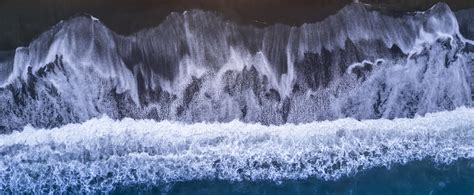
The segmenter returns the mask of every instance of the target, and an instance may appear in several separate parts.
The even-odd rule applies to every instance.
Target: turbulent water
[[[176,122],[126,119],[117,122],[107,117],[93,119],[81,124],[72,124],[48,130],[25,127],[23,131],[0,136],[0,190],[10,192],[47,192],[53,189],[62,192],[70,191],[79,192],[110,191],[119,186],[146,186],[150,187],[187,181],[215,180],[228,181],[282,181],[290,179],[300,179],[315,178],[328,181],[333,181],[374,167],[387,167],[408,162],[427,159],[440,165],[453,163],[460,159],[474,159],[474,109],[461,108],[450,112],[442,112],[412,119],[386,119],[359,121],[352,119],[341,119],[330,122],[317,122],[301,125],[264,126],[259,124],[247,124],[235,121],[228,123],[207,123],[185,124]],[[474,163],[470,161],[466,168],[461,168],[467,171]]]
[[[352,4],[321,22],[297,27],[278,25],[260,28],[235,24],[230,20],[212,12],[194,11],[172,14],[159,26],[125,37],[114,33],[97,19],[89,16],[79,16],[60,23],[41,35],[27,47],[19,48],[13,52],[1,52],[0,86],[0,131],[10,132],[29,124],[38,127],[54,127],[73,122],[80,122],[105,114],[115,119],[129,117],[138,119],[173,120],[188,122],[214,121],[227,122],[237,119],[246,122],[260,122],[264,124],[303,123],[320,120],[350,117],[360,119],[411,117],[417,114],[453,109],[460,106],[471,105],[471,89],[469,85],[470,69],[473,64],[474,45],[460,33],[457,18],[447,5],[441,3],[424,12],[408,13],[404,15],[383,12],[365,4]]]
[[[226,188],[234,189],[238,185],[251,186],[261,184],[266,191],[281,183],[290,185],[289,189],[316,190],[305,186],[304,181],[314,181],[320,192],[335,193],[323,186],[342,186],[341,182],[368,182],[367,173],[383,179],[383,174],[398,175],[388,168],[400,166],[403,171],[418,170],[420,174],[441,173],[419,185],[427,188],[397,193],[427,193],[456,186],[465,186],[447,192],[471,193],[473,176],[467,176],[474,172],[474,111],[471,107],[474,84],[474,36],[473,9],[453,13],[446,4],[440,3],[423,12],[395,13],[354,2],[321,22],[298,26],[276,25],[261,27],[241,25],[216,13],[196,10],[171,14],[158,27],[142,30],[129,36],[117,35],[98,19],[87,15],[74,17],[60,23],[41,35],[28,46],[11,51],[0,51],[0,191],[9,192],[127,192],[134,189],[146,189],[173,192],[175,184],[185,190],[192,185],[214,186],[217,194]],[[343,193],[367,193],[363,187],[350,183]],[[444,172],[436,166],[449,166]],[[415,180],[426,181],[417,175]],[[382,190],[371,193],[388,193]]]

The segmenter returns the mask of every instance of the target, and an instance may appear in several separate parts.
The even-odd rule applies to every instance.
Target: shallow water
[[[265,182],[253,182],[249,181],[237,182],[232,182],[211,180],[207,180],[184,182],[180,182],[158,187],[134,186],[123,186],[115,190],[110,194],[132,194],[136,193],[145,194],[154,194],[158,193],[173,194],[472,194],[474,191],[474,159],[463,159],[448,165],[440,165],[427,160],[412,162],[402,165],[395,165],[389,168],[384,167],[380,167],[364,171],[355,175],[344,177],[335,181],[326,181],[315,178],[310,178],[302,180],[286,180],[278,182],[269,181]]]
[[[41,193],[50,192],[127,192],[147,190],[153,193],[160,191],[183,193],[249,193],[280,192],[297,193],[300,189],[303,193],[315,191],[343,193],[355,192],[392,193],[428,193],[432,191],[464,193],[472,190],[474,182],[474,109],[460,108],[454,111],[446,111],[408,119],[382,119],[358,121],[351,118],[295,125],[268,126],[234,121],[230,123],[206,123],[186,124],[177,122],[127,119],[117,121],[104,116],[81,124],[72,124],[52,129],[36,129],[30,126],[19,132],[0,136],[0,190],[14,193],[31,192]]]

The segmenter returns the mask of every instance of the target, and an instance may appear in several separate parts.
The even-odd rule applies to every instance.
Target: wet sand
[[[259,26],[280,23],[295,25],[299,25],[303,23],[319,21],[336,12],[353,0],[0,0],[0,50],[9,50],[21,46],[27,46],[30,41],[59,21],[81,13],[88,13],[97,17],[111,29],[121,34],[129,34],[144,28],[156,26],[171,12],[180,12],[191,9],[201,9],[219,12],[237,22]],[[391,11],[406,11],[423,10],[428,8],[438,1],[432,0],[360,0],[361,2],[373,4]],[[453,0],[446,3],[454,10],[474,7],[474,0]]]

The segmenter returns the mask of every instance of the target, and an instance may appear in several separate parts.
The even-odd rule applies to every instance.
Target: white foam
[[[244,180],[267,180],[298,179],[313,177],[332,180],[377,166],[390,166],[395,163],[401,163],[428,158],[439,163],[450,163],[460,158],[474,158],[474,109],[461,108],[454,111],[437,113],[411,119],[401,119],[389,120],[385,119],[361,121],[346,119],[298,125],[290,124],[279,126],[264,126],[257,124],[246,124],[238,121],[222,124],[201,123],[188,125],[176,122],[126,119],[117,122],[107,117],[92,119],[82,124],[70,124],[63,127],[49,130],[25,127],[23,131],[0,136],[0,191],[31,192],[38,192],[55,189],[59,191],[73,190],[87,192],[100,190],[108,191],[119,185],[157,185],[171,182],[201,179],[219,179],[235,181]]]
[[[101,21],[97,18],[93,16],[90,16],[91,20],[93,20],[95,22],[99,22]]]
[[[70,107],[70,109],[53,109],[54,114],[60,115],[68,121],[84,121],[103,113],[113,116],[118,115],[118,105],[123,104],[128,108],[124,115],[137,118],[148,116],[157,108],[161,118],[189,121],[228,121],[239,118],[245,121],[260,121],[266,123],[304,122],[350,116],[358,118],[411,117],[413,112],[422,114],[471,104],[471,95],[464,68],[470,66],[471,52],[462,52],[466,42],[471,43],[460,36],[456,19],[447,4],[438,4],[425,13],[394,17],[371,9],[363,4],[352,4],[321,22],[294,27],[279,24],[261,28],[238,25],[228,21],[217,14],[195,10],[182,14],[173,13],[158,26],[126,37],[118,35],[102,24],[94,22],[93,17],[77,17],[57,25],[40,36],[27,47],[17,49],[11,73],[0,84],[0,89],[12,84],[23,88],[22,80],[27,81],[29,66],[34,75],[60,56],[64,69],[56,71],[50,71],[30,87],[46,98],[24,100],[29,103],[21,108],[8,103],[16,101],[14,95],[4,92],[0,106],[5,110],[22,110],[2,118],[17,118],[15,123],[3,122],[0,126],[6,126],[7,132],[28,122],[38,126],[46,123],[37,116],[52,118],[50,112],[38,112],[45,109]],[[354,78],[348,65],[369,62],[375,59],[383,59],[383,71],[366,75],[369,82],[360,83]],[[59,96],[47,94],[41,85],[56,89]],[[409,57],[398,56],[398,52],[392,52],[388,48],[399,49]],[[199,79],[199,86],[189,89],[195,78]],[[244,75],[244,69],[250,70],[252,66],[257,72]],[[151,98],[152,94],[163,94],[163,98]],[[295,94],[297,85],[304,94]],[[226,73],[233,70],[230,81]],[[428,64],[431,71],[423,73]],[[109,94],[120,94],[117,98]],[[426,59],[422,52],[428,52]],[[400,109],[401,105],[410,108]],[[30,116],[21,116],[26,112]],[[125,99],[124,103],[117,99]]]

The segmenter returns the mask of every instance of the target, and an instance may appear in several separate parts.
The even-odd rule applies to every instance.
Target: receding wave
[[[139,185],[152,186],[181,181],[202,180],[246,181],[275,181],[315,177],[325,180],[333,180],[375,167],[386,167],[418,160],[428,160],[442,164],[448,164],[461,159],[474,159],[474,109],[460,108],[454,111],[445,111],[411,119],[383,119],[359,121],[351,118],[296,125],[267,126],[233,121],[229,123],[207,123],[185,124],[177,122],[127,119],[117,121],[105,116],[87,121],[81,124],[70,124],[54,129],[35,129],[30,126],[25,127],[22,131],[0,136],[0,190],[11,192],[44,192],[55,191],[92,192],[113,190],[117,186],[130,186]]]
[[[126,118],[184,121],[189,123],[206,121],[227,122],[237,119],[246,122],[259,122],[265,124],[305,123],[322,120],[350,117],[360,119],[411,117],[420,114],[453,109],[471,104],[472,71],[474,66],[474,44],[461,34],[457,18],[446,4],[440,3],[426,11],[393,16],[368,5],[355,3],[348,6],[321,22],[297,27],[278,24],[264,28],[237,24],[215,13],[195,10],[182,13],[173,13],[157,27],[143,30],[129,36],[118,35],[109,29],[96,18],[89,16],[79,16],[60,23],[41,35],[27,47],[18,48],[15,52],[0,52],[0,132],[6,133],[20,129],[28,123],[36,127],[55,127],[69,123],[82,122],[105,114],[115,119]],[[457,14],[464,24],[470,22],[469,11]],[[470,33],[469,29],[462,29],[466,33]]]

